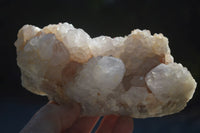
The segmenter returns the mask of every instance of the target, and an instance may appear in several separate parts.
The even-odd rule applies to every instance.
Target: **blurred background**
[[[60,22],[65,22],[72,23],[75,27],[84,29],[92,38],[101,35],[107,35],[112,37],[128,35],[132,30],[137,28],[142,29],[149,29],[152,34],[157,33],[162,33],[168,38],[172,54],[177,62],[181,63],[188,68],[198,84],[200,80],[200,46],[199,42],[200,34],[200,5],[197,0],[129,0],[61,0],[0,0],[0,83],[0,133],[12,133],[19,132],[25,125],[36,111],[48,101],[46,97],[37,96],[27,91],[21,86],[20,71],[16,64],[16,52],[13,44],[17,38],[17,32],[23,25],[28,24],[36,25],[41,28],[49,24],[56,24]],[[185,109],[179,113],[160,118],[134,119],[135,125],[134,133],[189,133],[200,133],[200,89],[198,86],[193,98]]]

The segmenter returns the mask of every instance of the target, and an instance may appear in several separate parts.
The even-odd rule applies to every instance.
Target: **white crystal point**
[[[113,57],[109,57],[103,56],[97,63],[97,64],[94,69],[93,72],[92,76],[96,82],[95,82],[98,87],[99,85],[99,88],[106,89],[113,89],[117,87],[120,83],[124,75],[125,71],[125,67],[122,61],[119,59]]]
[[[132,31],[128,36],[111,38],[107,36],[103,36],[92,38],[83,30],[74,28],[73,25],[66,23],[60,23],[47,26],[41,29],[31,25],[24,25],[19,31],[17,40],[15,44],[17,51],[17,63],[21,70],[22,86],[36,94],[49,96],[47,97],[61,104],[65,104],[70,101],[74,101],[80,104],[82,108],[82,115],[87,116],[99,116],[113,114],[125,115],[137,118],[142,118],[162,116],[178,112],[184,108],[193,95],[196,87],[196,83],[189,71],[181,65],[174,63],[168,44],[168,39],[161,34],[157,34],[151,35],[150,31],[137,29]]]
[[[30,25],[25,25],[19,30],[18,34],[18,38],[16,42],[15,41],[15,45],[18,51],[19,48],[20,49],[21,49],[25,46],[26,42],[35,36],[41,29],[37,27]]]
[[[104,108],[99,108],[99,104],[106,104],[109,100],[111,95],[115,96],[116,90],[119,88],[117,88],[120,84],[125,72],[125,67],[122,61],[119,59],[113,57],[108,57],[106,56],[102,57],[98,57],[90,59],[87,64],[84,65],[82,70],[80,71],[78,76],[76,78],[73,85],[69,86],[66,92],[67,95],[76,101],[82,104],[84,108],[85,109],[83,113],[87,114],[89,112],[86,110],[91,110],[89,111],[91,115],[98,115],[102,113],[108,114],[106,113],[109,111],[104,111],[103,112]],[[111,107],[109,110],[112,111]],[[115,100],[112,102],[116,102]],[[95,110],[94,108],[95,105]]]
[[[147,74],[145,78],[147,85],[152,92],[158,100],[158,101],[166,107],[162,109],[165,111],[162,113],[166,114],[173,113],[177,112],[181,110],[185,107],[187,102],[191,99],[194,93],[196,87],[196,83],[189,71],[180,64],[175,63],[171,63],[167,65],[161,64],[154,68]]]

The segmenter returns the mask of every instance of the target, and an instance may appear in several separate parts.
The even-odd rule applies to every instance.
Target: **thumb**
[[[79,116],[80,114],[80,107],[79,105],[75,103],[71,103],[67,105],[59,105],[52,102],[49,102],[38,111],[32,118],[20,133],[59,133],[68,128],[74,123]]]

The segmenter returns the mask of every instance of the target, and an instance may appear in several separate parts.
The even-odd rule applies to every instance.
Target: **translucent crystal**
[[[62,104],[72,101],[78,102],[82,107],[82,115],[88,116],[114,114],[126,115],[138,118],[154,117],[166,115],[178,112],[184,108],[193,95],[196,87],[196,83],[189,71],[180,64],[174,63],[168,44],[168,39],[161,34],[157,34],[151,35],[150,31],[137,29],[131,32],[128,36],[111,38],[107,36],[103,36],[92,38],[85,32],[81,29],[74,28],[73,25],[66,23],[60,23],[47,26],[41,29],[31,25],[24,25],[19,31],[17,40],[15,44],[17,51],[17,62],[22,74],[22,85],[27,89],[34,93],[41,95],[46,95],[50,99]]]

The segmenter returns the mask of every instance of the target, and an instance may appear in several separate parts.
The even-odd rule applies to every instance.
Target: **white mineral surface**
[[[49,25],[41,29],[31,25],[24,25],[19,31],[17,40],[15,44],[17,51],[17,63],[21,70],[22,85],[31,92],[41,95],[46,95],[50,99],[62,104],[72,101],[79,103],[82,107],[82,115],[90,116],[99,115],[116,114],[125,115],[137,118],[141,118],[162,116],[175,113],[181,111],[192,97],[196,87],[196,83],[189,71],[180,64],[174,63],[168,44],[168,39],[161,34],[157,34],[151,35],[150,31],[146,30],[141,31],[137,29],[131,32],[128,36],[111,38],[107,36],[103,36],[92,38],[85,32],[81,29],[74,28],[73,25],[66,23],[60,23],[56,25]]]

